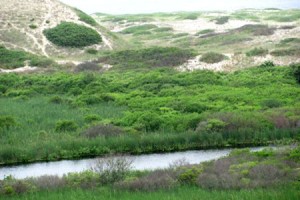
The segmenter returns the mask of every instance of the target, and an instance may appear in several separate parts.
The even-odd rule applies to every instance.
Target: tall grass
[[[299,190],[295,187],[286,187],[271,189],[262,189],[240,190],[226,190],[222,191],[218,190],[205,190],[190,186],[185,186],[169,190],[158,191],[149,193],[147,192],[134,192],[113,190],[108,188],[97,188],[92,190],[76,189],[65,189],[54,191],[47,191],[27,194],[17,197],[21,200],[25,199],[38,200],[43,199],[54,200],[65,199],[63,200],[73,199],[80,200],[91,199],[116,200],[120,199],[125,200],[138,200],[142,199],[146,200],[167,199],[177,200],[188,199],[200,199],[223,200],[234,199],[232,200],[247,199],[282,200],[298,199],[300,194],[299,195]],[[11,199],[15,199],[15,196],[5,196],[0,199],[6,200]]]

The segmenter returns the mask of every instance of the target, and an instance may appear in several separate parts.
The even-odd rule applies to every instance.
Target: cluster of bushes
[[[53,28],[44,30],[44,33],[48,40],[57,45],[65,47],[75,47],[75,48],[88,46],[99,43],[103,40],[102,39],[98,32],[92,29],[85,26],[76,24],[71,22],[63,22]]]
[[[79,20],[84,22],[90,25],[95,26],[97,25],[97,23],[92,17],[80,10],[75,8],[75,12],[76,12],[79,18]]]
[[[297,83],[298,67],[276,67],[269,63],[264,66],[228,73],[217,73],[210,71],[200,71],[179,73],[171,68],[163,68],[147,71],[128,70],[122,73],[113,71],[106,73],[58,73],[48,76],[39,74],[31,75],[23,75],[7,74],[0,76],[0,82],[2,83],[0,103],[2,108],[1,115],[12,115],[19,125],[4,131],[2,138],[12,138],[17,136],[21,139],[10,145],[8,140],[1,140],[0,160],[7,163],[20,162],[28,162],[35,159],[44,160],[50,160],[100,155],[111,152],[125,152],[134,153],[181,150],[187,149],[200,148],[267,144],[279,140],[292,141],[298,138],[297,134],[299,130],[299,87]],[[40,151],[32,159],[32,152],[39,148],[45,149]],[[44,143],[40,145],[40,137],[45,138]],[[16,118],[19,116],[26,116],[26,118]],[[75,123],[76,128],[68,122]],[[22,154],[14,153],[24,150]],[[56,140],[58,134],[61,140]]]
[[[171,67],[178,66],[184,63],[189,59],[195,55],[193,51],[189,50],[170,47],[169,48],[157,47],[152,48],[137,50],[127,50],[123,51],[113,52],[99,59],[98,62],[104,63],[112,65],[116,65],[117,67],[130,68],[148,68],[167,67]]]
[[[222,54],[213,52],[209,52],[204,54],[203,54],[200,59],[201,62],[203,62],[211,64],[218,63],[224,60],[225,58],[226,60],[226,56]]]
[[[51,66],[55,64],[56,63],[52,60],[45,57],[34,55],[30,53],[24,52],[26,51],[11,50],[4,48],[6,47],[0,46],[0,64],[1,68],[13,68],[22,67],[25,65],[25,61],[29,61],[29,63],[28,64],[32,66],[45,67]]]
[[[268,54],[268,50],[263,48],[255,48],[251,50],[247,52],[246,51],[246,56],[250,57],[257,56],[264,56]]]
[[[150,192],[173,189],[179,186],[197,186],[206,189],[243,189],[267,187],[271,187],[284,184],[291,184],[299,178],[299,173],[296,169],[300,167],[299,158],[299,148],[280,151],[275,151],[271,149],[266,149],[256,152],[252,152],[248,149],[236,150],[232,151],[229,156],[217,160],[195,165],[191,165],[183,161],[176,162],[168,168],[151,171],[132,171],[132,161],[122,157],[111,157],[99,159],[93,166],[92,170],[79,173],[71,173],[62,177],[52,176],[44,176],[36,178],[31,178],[23,180],[17,180],[10,176],[0,182],[0,194],[10,195],[19,194],[36,191],[53,190],[65,188],[76,188],[89,189],[104,186],[119,190]]]

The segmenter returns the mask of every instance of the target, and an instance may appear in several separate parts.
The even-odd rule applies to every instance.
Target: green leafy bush
[[[73,121],[63,120],[65,121],[58,121],[56,124],[55,131],[60,132],[65,132],[76,131],[78,127],[78,125]]]
[[[200,59],[201,62],[210,63],[208,64],[218,63],[224,60],[225,59],[227,59],[225,58],[227,57],[222,54],[217,53],[213,52],[210,52],[203,54],[201,58]]]
[[[93,54],[94,55],[98,53],[99,52],[95,49],[90,48],[85,51],[89,54]]]
[[[14,126],[16,126],[16,122],[14,118],[10,116],[0,116],[0,129],[8,129]]]
[[[99,43],[103,40],[102,39],[98,32],[92,29],[85,26],[76,24],[71,22],[63,22],[51,29],[48,29],[44,30],[44,33],[48,40],[49,40],[55,44],[60,46],[67,47],[83,47],[88,46]]]
[[[35,29],[38,27],[38,26],[34,24],[32,24],[28,26],[30,27],[28,28]]]

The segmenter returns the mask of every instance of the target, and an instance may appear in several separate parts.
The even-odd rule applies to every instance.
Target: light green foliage
[[[64,132],[73,131],[77,131],[75,130],[79,127],[78,126],[74,121],[70,121],[64,120],[62,121],[58,121],[56,124],[55,130],[58,132]]]
[[[90,16],[82,11],[78,9],[75,9],[75,11],[77,14],[79,18],[79,20],[80,20],[90,25],[95,26],[97,25],[97,22]]]
[[[76,24],[71,22],[63,22],[61,23],[55,27],[50,29],[45,29],[44,34],[47,38],[49,40],[55,44],[60,46],[67,47],[75,47],[75,48],[88,46],[99,43],[103,40],[102,39],[98,32],[92,29],[85,26]]]

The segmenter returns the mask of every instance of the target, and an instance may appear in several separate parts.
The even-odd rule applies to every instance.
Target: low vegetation
[[[222,54],[213,52],[209,52],[204,54],[203,54],[200,59],[201,62],[203,62],[211,64],[218,63],[224,60],[225,58],[226,60],[226,56]]]
[[[221,16],[223,17],[216,18],[215,21],[216,24],[221,25],[225,24],[229,21],[230,17],[228,16]]]
[[[38,56],[24,51],[16,50],[10,50],[2,46],[0,46],[0,68],[5,68],[9,69],[26,66],[25,65],[25,61],[30,61],[27,63],[31,66],[45,67],[49,67],[55,65],[54,61],[48,58],[42,56]]]
[[[296,64],[290,67],[277,67],[272,63],[267,63],[262,66],[230,73],[213,72],[207,71],[181,72],[165,67],[150,70],[145,68],[141,70],[137,68],[120,72],[119,70],[102,73],[63,73],[22,75],[10,74],[4,74],[0,76],[1,85],[0,90],[0,115],[3,119],[7,117],[15,122],[7,128],[2,129],[0,136],[0,164],[22,162],[31,162],[35,160],[51,160],[87,157],[106,154],[111,152],[130,153],[169,151],[215,147],[260,145],[278,141],[289,142],[296,140],[298,136],[300,115],[299,110],[299,68]],[[157,54],[148,55],[149,51],[138,50],[120,54],[116,51],[114,56],[106,58],[112,60],[121,67],[130,67],[130,60],[154,66],[165,66],[164,55],[168,59],[170,54],[154,50]],[[180,64],[184,60],[175,60],[180,56],[175,56],[170,65]]]
[[[173,67],[181,65],[189,59],[195,55],[193,51],[189,50],[182,49],[170,47],[169,48],[157,47],[152,48],[136,50],[128,50],[122,51],[112,52],[104,56],[97,61],[103,63],[109,64],[121,68],[131,69],[134,68],[138,69],[141,68],[146,68],[169,67]]]
[[[75,47],[75,48],[88,46],[99,43],[103,40],[102,39],[98,32],[90,28],[70,22],[62,22],[62,23],[53,28],[45,30],[44,33],[48,40],[57,45],[65,47]]]
[[[249,57],[258,56],[266,56],[268,54],[268,50],[263,48],[255,48],[251,50],[247,52],[246,51],[246,55]]]
[[[97,22],[89,15],[78,9],[75,9],[75,11],[77,14],[79,18],[79,20],[84,22],[92,26],[96,26],[97,24]]]

